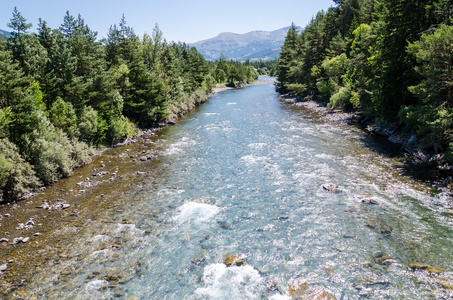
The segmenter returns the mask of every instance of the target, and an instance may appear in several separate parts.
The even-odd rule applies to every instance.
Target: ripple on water
[[[170,145],[167,150],[164,151],[164,155],[168,156],[181,154],[185,153],[185,149],[190,146],[193,146],[197,144],[197,142],[189,137],[184,137]]]

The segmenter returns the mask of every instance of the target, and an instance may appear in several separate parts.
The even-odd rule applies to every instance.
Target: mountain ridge
[[[248,59],[251,61],[256,61],[260,60],[264,61],[277,59],[282,45],[283,45],[287,32],[290,27],[289,26],[272,31],[257,30],[241,34],[229,32],[223,32],[213,38],[202,40],[189,45],[194,47],[208,60],[216,60],[220,58],[223,53],[228,61],[229,60],[244,61]]]
[[[0,40],[5,40],[10,36],[10,32],[5,30],[0,29]]]

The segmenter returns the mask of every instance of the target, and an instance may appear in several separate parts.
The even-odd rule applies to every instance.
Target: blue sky
[[[190,43],[216,36],[222,32],[244,33],[256,30],[270,31],[291,25],[292,21],[299,26],[304,27],[317,12],[333,5],[333,0],[292,0],[288,1],[268,0],[253,1],[245,0],[229,0],[225,1],[207,0],[121,0],[13,0],[0,0],[0,29],[10,31],[6,25],[12,17],[12,12],[15,6],[26,19],[33,24],[32,30],[36,29],[39,17],[47,21],[49,27],[58,29],[67,10],[75,17],[80,13],[86,24],[93,30],[98,32],[98,37],[106,37],[110,24],[118,24],[124,12],[128,24],[140,37],[146,32],[151,33],[157,22],[167,41],[179,41]]]

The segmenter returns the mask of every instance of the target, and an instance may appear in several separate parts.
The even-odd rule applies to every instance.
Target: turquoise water
[[[28,285],[29,294],[43,298],[96,299],[290,299],[288,287],[292,280],[299,278],[308,281],[307,300],[312,290],[322,289],[338,299],[448,299],[453,292],[443,289],[441,283],[452,282],[453,241],[450,199],[442,194],[432,194],[428,185],[400,175],[401,161],[383,156],[373,149],[373,142],[358,129],[345,125],[324,123],[305,110],[280,102],[272,84],[262,84],[214,95],[209,102],[174,125],[161,131],[151,145],[143,144],[144,148],[153,147],[161,151],[156,163],[157,175],[149,175],[130,187],[118,203],[122,210],[107,223],[97,219],[73,236],[73,247],[67,252],[73,258],[57,265],[51,263]],[[424,263],[446,270],[438,276],[409,268],[410,263]],[[226,267],[223,260],[231,253],[244,257],[247,265]],[[73,272],[62,281],[59,275],[65,267]],[[339,188],[328,192],[322,186],[329,183]],[[109,280],[104,274],[119,275],[119,279]],[[121,248],[102,246],[116,244],[119,240]]]

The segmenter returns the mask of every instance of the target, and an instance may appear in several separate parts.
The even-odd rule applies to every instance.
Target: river
[[[2,207],[0,234],[10,231],[10,240],[16,236],[30,236],[30,241],[18,245],[0,244],[0,263],[9,262],[4,278],[19,278],[22,269],[33,273],[28,280],[5,296],[9,299],[167,299],[290,299],[291,284],[306,282],[301,299],[314,299],[316,294],[338,299],[450,299],[453,295],[453,215],[451,198],[432,189],[429,184],[403,175],[401,157],[382,154],[382,144],[353,126],[325,123],[310,111],[279,101],[272,84],[259,84],[214,95],[208,102],[171,126],[141,138],[135,144],[108,150],[70,178],[58,182],[30,200]],[[224,262],[229,255],[237,255],[245,260],[245,265],[227,267]],[[50,206],[62,201],[71,205],[68,209],[56,208],[52,211],[37,207],[46,201]],[[13,227],[32,218],[35,227],[13,231]],[[414,263],[430,265],[413,268]]]

